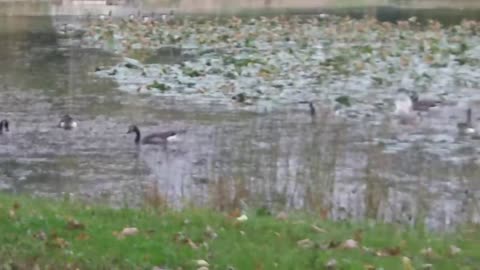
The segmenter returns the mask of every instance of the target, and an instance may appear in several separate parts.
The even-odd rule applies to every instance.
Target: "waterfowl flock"
[[[418,93],[404,88],[399,88],[397,91],[397,95],[394,101],[393,115],[398,119],[401,124],[411,124],[418,120],[421,112],[426,112],[435,107],[442,105],[442,101],[438,100],[424,99],[420,99]],[[480,138],[480,134],[478,134],[472,122],[472,109],[468,108],[466,111],[466,121],[457,123],[457,130],[459,135],[470,135],[474,138]],[[299,104],[308,104],[309,114],[313,119],[316,115],[316,110],[313,101],[300,101]]]
[[[139,128],[135,125],[130,125],[126,134],[133,133],[136,135],[134,140],[135,144],[164,144],[164,143],[178,140],[178,135],[186,132],[186,130],[172,131],[159,132],[150,134],[142,138]],[[56,127],[67,130],[77,129],[78,125],[71,115],[66,114],[62,117]],[[5,119],[0,121],[0,136],[4,131],[9,132],[9,121]]]

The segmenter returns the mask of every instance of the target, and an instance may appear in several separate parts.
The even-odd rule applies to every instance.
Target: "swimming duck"
[[[4,119],[5,120],[0,121],[0,134],[4,133],[3,132],[3,129],[8,132],[9,130],[9,124],[8,120]]]
[[[165,143],[169,141],[173,141],[177,139],[177,136],[180,132],[176,131],[170,131],[155,133],[150,134],[141,139],[141,134],[139,128],[135,125],[130,125],[128,129],[127,134],[131,133],[135,133],[136,135],[134,142],[137,144],[160,144]],[[185,132],[186,131],[181,131],[181,132]]]
[[[475,129],[472,124],[472,112],[471,108],[468,108],[466,112],[466,122],[463,122],[457,123],[457,128],[459,133],[465,135],[471,134],[475,134],[476,133]]]
[[[63,116],[58,124],[58,126],[56,127],[62,128],[68,130],[72,129],[77,127],[77,122],[73,120],[73,118],[68,114],[67,114]]]

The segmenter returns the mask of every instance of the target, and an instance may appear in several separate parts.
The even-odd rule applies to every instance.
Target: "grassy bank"
[[[26,198],[0,194],[0,269],[151,269],[156,266],[162,269],[325,269],[329,263],[331,269],[477,269],[480,264],[480,233],[478,228],[470,228],[454,234],[437,235],[426,233],[421,228],[409,229],[389,225],[357,224],[342,222],[332,222],[313,217],[303,218],[283,215],[275,216],[250,212],[247,221],[239,221],[234,213],[225,214],[204,210],[186,210],[181,212],[161,211],[150,209],[112,209],[107,207],[80,205],[70,202]]]

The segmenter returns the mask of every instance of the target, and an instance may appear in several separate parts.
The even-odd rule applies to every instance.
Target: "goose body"
[[[67,130],[72,129],[77,127],[77,122],[73,120],[73,118],[68,114],[67,114],[63,116],[57,126],[57,127],[62,128]]]
[[[135,125],[131,125],[128,130],[127,133],[135,133],[136,135],[134,142],[137,144],[161,144],[165,143],[169,141],[173,141],[177,139],[177,135],[181,132],[175,131],[169,131],[154,133],[148,135],[142,138],[141,135],[139,128]]]
[[[0,121],[0,134],[2,134],[4,129],[8,132],[9,130],[9,124],[8,120],[4,119],[5,120]]]
[[[410,95],[410,98],[412,102],[412,109],[416,111],[426,111],[433,107],[435,107],[439,105],[440,103],[440,101],[436,100],[420,100],[418,95],[416,92],[412,91]]]

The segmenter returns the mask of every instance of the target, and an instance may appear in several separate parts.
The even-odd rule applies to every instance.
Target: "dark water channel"
[[[480,172],[477,157],[479,141],[463,141],[455,138],[455,120],[443,111],[434,111],[429,115],[436,115],[424,127],[407,129],[392,125],[387,121],[376,123],[341,118],[320,106],[318,117],[313,123],[303,106],[293,106],[267,113],[243,112],[228,104],[207,102],[201,106],[172,98],[151,97],[120,92],[113,80],[97,78],[93,72],[96,66],[112,64],[118,60],[115,56],[98,50],[84,49],[55,38],[49,17],[26,17],[14,19],[0,18],[1,25],[6,27],[0,30],[0,117],[10,119],[11,131],[0,136],[0,189],[7,192],[59,197],[65,194],[120,205],[137,205],[149,199],[154,193],[162,197],[173,207],[187,204],[204,205],[224,210],[247,205],[252,209],[265,206],[274,211],[289,209],[307,209],[318,215],[327,213],[333,219],[368,218],[401,223],[425,223],[431,228],[444,229],[465,222],[480,222]],[[173,129],[187,129],[181,140],[164,147],[158,146],[136,147],[126,128],[134,122],[145,132]],[[72,132],[55,128],[60,116],[68,112],[78,118],[79,128]],[[23,23],[23,29],[11,29],[19,22]],[[417,135],[423,138],[420,142],[414,139]]]

